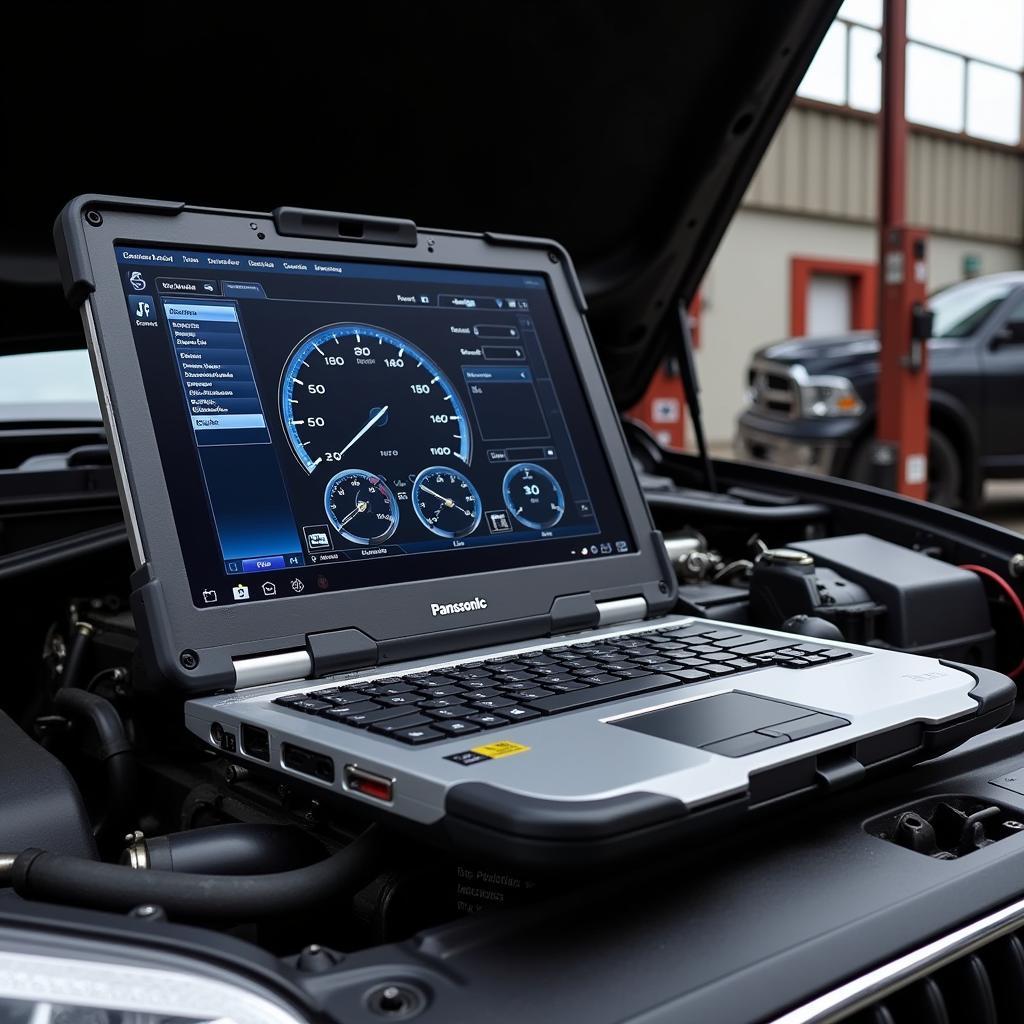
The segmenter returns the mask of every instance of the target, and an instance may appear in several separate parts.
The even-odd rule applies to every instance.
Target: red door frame
[[[791,261],[790,318],[790,332],[792,336],[804,336],[807,332],[807,302],[812,274],[821,274],[848,277],[853,281],[852,302],[852,329],[871,329],[876,326],[878,313],[877,298],[877,264],[870,262],[837,261],[808,257],[793,257]]]

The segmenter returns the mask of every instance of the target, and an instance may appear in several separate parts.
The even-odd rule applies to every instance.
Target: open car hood
[[[617,402],[624,408],[638,399],[665,348],[664,324],[678,297],[691,298],[840,0],[702,0],[596,4],[578,0],[556,4],[398,5],[345,5],[319,17],[275,16],[272,31],[259,15],[209,8],[193,23],[163,23],[142,13],[80,34],[69,29],[47,35],[47,63],[65,86],[66,106],[54,109],[51,88],[32,93],[41,70],[33,55],[12,56],[0,75],[6,95],[3,131],[9,148],[7,212],[0,230],[0,296],[6,310],[0,341],[22,331],[49,334],[74,322],[59,303],[53,263],[53,301],[43,309],[39,255],[49,252],[51,221],[67,199],[80,192],[119,193],[257,210],[287,205],[408,217],[423,225],[554,237],[573,253],[590,304],[592,328]]]

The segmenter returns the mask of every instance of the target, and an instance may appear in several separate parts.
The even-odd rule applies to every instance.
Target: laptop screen
[[[121,243],[115,251],[194,604],[206,607],[565,561],[608,557],[636,550],[545,276],[254,254],[143,248]]]

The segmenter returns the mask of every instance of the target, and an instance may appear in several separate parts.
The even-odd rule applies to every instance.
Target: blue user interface
[[[197,608],[559,561],[605,557],[636,550],[545,277],[282,256],[143,248],[118,243],[115,251],[192,593]]]

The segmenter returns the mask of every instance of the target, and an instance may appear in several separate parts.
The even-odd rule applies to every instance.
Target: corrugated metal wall
[[[874,222],[877,200],[877,130],[874,122],[838,111],[830,112],[798,106],[791,108],[768,150],[743,202],[748,207],[865,223]],[[964,237],[1019,244],[1024,242],[1024,157],[1012,152],[912,130],[908,150],[908,210],[911,223],[934,231]]]

